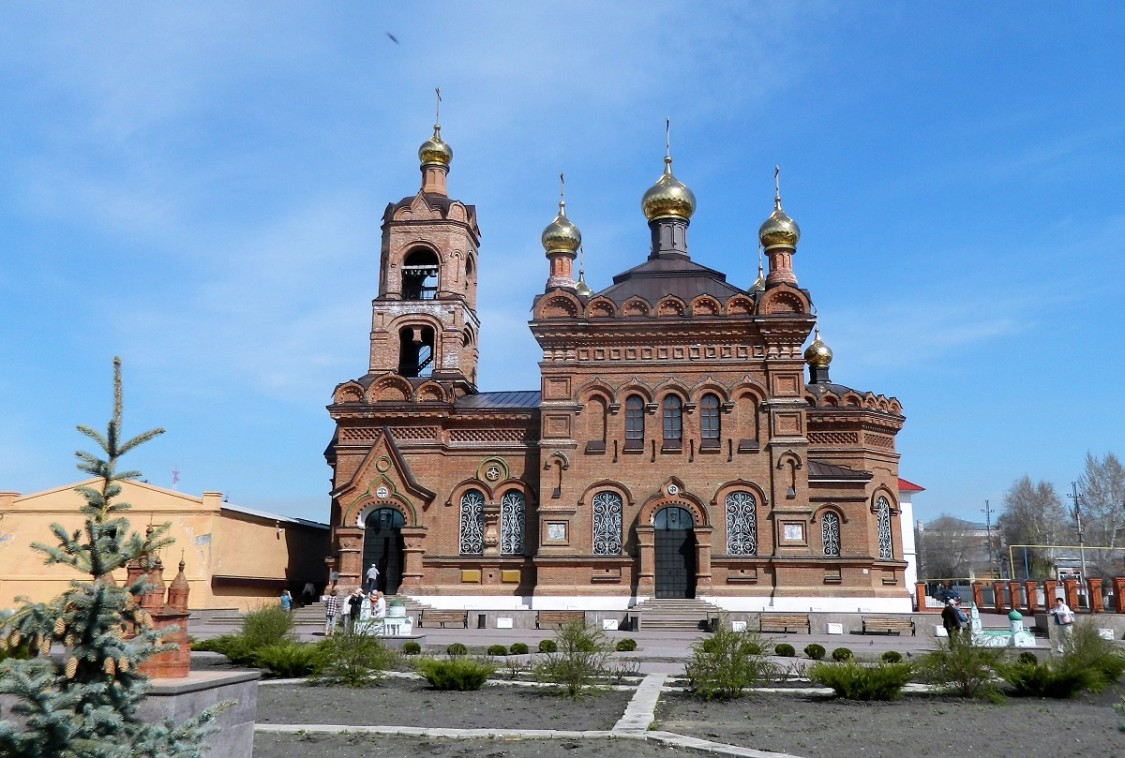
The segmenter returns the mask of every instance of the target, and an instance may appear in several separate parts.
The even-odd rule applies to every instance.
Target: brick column
[[[337,570],[339,574],[338,587],[350,589],[356,586],[363,586],[362,578],[362,550],[364,529],[357,527],[338,527],[336,533],[338,548],[338,557]]]
[[[1090,605],[1091,613],[1100,613],[1104,612],[1104,606],[1102,596],[1102,579],[1098,578],[1091,578],[1087,580],[1087,589]]]
[[[423,574],[424,539],[426,535],[426,529],[422,527],[402,527],[401,534],[404,543],[402,580],[399,591],[416,590],[421,586]]]
[[[1025,604],[1021,602],[1020,583],[1012,581],[1008,583],[1008,591],[1010,596],[1012,609],[1026,608]]]
[[[978,583],[973,583],[971,586],[973,602],[975,606],[979,609],[982,607],[983,601],[983,586]]]
[[[655,561],[654,546],[655,528],[650,525],[639,525],[634,528],[637,534],[640,557],[640,568],[637,577],[637,594],[652,596],[655,590]]]
[[[1008,608],[1004,594],[1007,586],[1002,582],[994,581],[992,585],[995,601],[995,609],[997,613],[1004,613]]]
[[[1074,579],[1065,579],[1062,583],[1064,588],[1065,602],[1074,612],[1078,613],[1078,580]]]
[[[926,605],[925,601],[926,595],[926,585],[920,582],[915,584],[915,606],[916,612],[925,612],[929,610]]]
[[[1046,610],[1049,610],[1054,607],[1058,582],[1054,580],[1044,580],[1045,596],[1045,602]]]
[[[1029,614],[1034,614],[1038,609],[1038,583],[1033,581],[1025,581],[1024,584],[1025,591],[1027,598],[1027,606]]]
[[[1125,613],[1125,577],[1119,576],[1113,577],[1115,609],[1116,613]]]
[[[696,595],[702,594],[710,594],[712,590],[712,571],[711,560],[713,527],[695,527],[696,543]]]

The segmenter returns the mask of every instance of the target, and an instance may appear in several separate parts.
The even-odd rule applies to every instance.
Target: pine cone
[[[21,634],[19,630],[15,630],[11,635],[10,640],[10,644],[14,647],[18,646],[22,638]]]
[[[65,646],[69,648],[74,646],[76,640],[73,634],[68,632],[65,637],[64,642]]]
[[[106,674],[110,676],[114,676],[116,672],[116,664],[114,658],[106,658],[104,662],[103,669]]]
[[[55,623],[53,632],[56,637],[60,637],[64,634],[66,627],[65,620],[61,617],[57,618]]]
[[[65,672],[67,678],[74,678],[77,672],[78,664],[78,659],[72,656],[66,661]]]
[[[128,672],[130,669],[130,663],[128,658],[122,655],[118,660],[118,669],[122,672]]]

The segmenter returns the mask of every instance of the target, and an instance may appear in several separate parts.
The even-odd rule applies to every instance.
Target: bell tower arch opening
[[[438,257],[433,251],[426,249],[415,249],[406,254],[402,268],[402,296],[404,300],[418,301],[435,299],[438,291],[439,262]]]
[[[400,344],[398,374],[404,377],[429,377],[432,371],[435,354],[435,333],[433,328],[422,325],[404,326],[399,333],[399,340]]]

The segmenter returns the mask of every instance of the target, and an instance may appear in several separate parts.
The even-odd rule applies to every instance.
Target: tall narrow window
[[[700,403],[701,448],[716,447],[720,446],[720,405],[718,397],[713,394],[705,394]]]
[[[500,538],[500,552],[504,555],[522,555],[524,550],[525,497],[522,493],[514,489],[504,494],[501,501]]]
[[[460,507],[459,553],[463,555],[483,555],[483,542],[484,520],[483,508],[484,500],[482,493],[476,490],[469,490],[462,495]]]
[[[679,449],[682,445],[682,401],[677,395],[668,395],[663,402],[663,447],[667,449]]]
[[[822,540],[823,552],[825,556],[836,557],[840,557],[840,521],[839,516],[835,513],[828,511],[822,517]]]
[[[626,399],[625,410],[625,439],[624,450],[638,450],[643,448],[645,432],[644,427],[644,402],[639,395],[631,395]]]
[[[878,533],[879,560],[893,560],[893,552],[890,516],[890,505],[886,497],[880,496],[876,502],[876,513]]]
[[[604,491],[595,494],[592,502],[593,528],[593,555],[604,556],[620,555],[622,550],[622,498],[614,492]]]
[[[756,501],[752,493],[744,491],[735,491],[726,496],[727,553],[731,555],[753,556],[757,553],[756,532]]]

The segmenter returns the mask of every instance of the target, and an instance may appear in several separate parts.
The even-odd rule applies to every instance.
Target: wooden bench
[[[550,626],[561,626],[574,621],[585,622],[585,612],[580,610],[542,610],[537,613],[536,624],[537,629]]]
[[[807,633],[811,633],[811,626],[809,614],[761,613],[759,620],[759,632],[786,632],[803,629]]]
[[[419,622],[418,626],[421,627],[431,624],[439,624],[442,629],[448,623],[458,624],[463,628],[467,628],[468,612],[463,610],[448,610],[424,609],[419,618]]]
[[[916,635],[915,623],[910,617],[888,616],[862,617],[862,630],[864,634],[871,633],[901,634],[909,630],[912,636]]]

